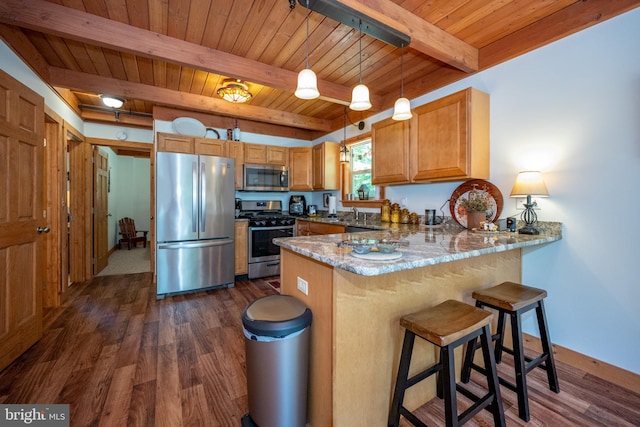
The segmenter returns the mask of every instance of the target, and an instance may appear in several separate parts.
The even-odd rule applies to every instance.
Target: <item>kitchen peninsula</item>
[[[447,299],[455,299],[473,304],[471,294],[473,290],[492,286],[503,281],[521,281],[522,248],[547,244],[561,239],[561,224],[552,223],[542,234],[535,236],[506,232],[478,232],[450,226],[438,228],[419,226],[404,226],[368,232],[282,238],[273,241],[281,247],[281,293],[295,296],[307,304],[313,312],[310,359],[309,422],[311,426],[385,426],[404,332],[398,322],[402,315],[435,305]],[[351,254],[350,241],[361,238],[400,241],[397,251],[401,253],[397,259],[371,260],[357,258]],[[435,377],[411,388],[406,394],[405,407],[415,409],[435,396]],[[416,342],[411,372],[434,362],[435,347],[422,342]],[[457,352],[456,367],[460,366],[461,353]],[[544,283],[531,284],[544,288]]]

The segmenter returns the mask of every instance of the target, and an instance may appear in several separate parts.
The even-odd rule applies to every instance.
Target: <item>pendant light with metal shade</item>
[[[306,14],[306,67],[298,74],[298,84],[295,92],[295,96],[301,99],[314,99],[320,96],[317,86],[317,78],[315,73],[309,68],[309,51],[308,47],[309,39],[309,1],[307,1]]]
[[[355,86],[352,92],[352,100],[349,108],[356,111],[362,111],[370,109],[372,105],[371,106],[369,95],[369,89],[362,82],[362,20],[359,23],[359,31],[360,35],[359,44],[359,54],[360,58],[359,69],[359,84]]]
[[[398,121],[411,119],[412,115],[410,105],[410,101],[404,97],[403,72],[403,53],[404,45],[402,45],[401,58],[401,98],[397,99],[394,105],[394,111],[391,119]]]

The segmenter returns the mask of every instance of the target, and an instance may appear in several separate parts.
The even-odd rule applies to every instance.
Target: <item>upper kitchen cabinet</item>
[[[244,159],[244,148],[245,144],[241,142],[235,141],[229,141],[229,157],[230,157],[235,159],[235,190],[243,190]]]
[[[209,155],[214,156],[225,157],[229,157],[229,150],[228,141],[224,140],[208,138],[195,138],[195,154]]]
[[[313,159],[312,166],[313,173],[312,178],[312,185],[314,190],[340,190],[339,148],[339,144],[330,142],[323,142],[312,147],[312,155]]]
[[[410,152],[411,166],[411,182],[446,181],[468,179],[489,179],[489,95],[473,88],[469,88],[416,108],[412,119]]]
[[[253,144],[245,143],[244,152],[244,162],[252,164],[266,164],[266,145],[258,144]]]
[[[157,135],[157,151],[166,152],[189,153],[195,153],[195,138],[188,136],[175,134],[163,133],[158,132]]]
[[[252,164],[268,164],[282,166],[286,166],[288,159],[288,148],[284,147],[258,144],[245,143],[244,154],[244,162]]]
[[[289,189],[292,191],[309,191],[313,190],[312,181],[312,147],[294,147],[289,149]]]
[[[409,167],[409,155],[410,135],[411,121],[397,121],[390,118],[372,124],[371,138],[372,148],[372,184],[398,184],[410,182]]]
[[[395,121],[390,118],[372,124],[372,184],[397,184],[439,181],[454,181],[474,178],[479,179],[489,179],[489,95],[473,88],[469,88],[413,109],[413,119],[405,121]]]
[[[170,152],[207,155],[225,157],[229,155],[228,141],[211,138],[202,138],[176,134],[162,133],[157,133],[157,151],[162,152]]]
[[[266,155],[266,164],[286,166],[288,165],[288,147],[272,146],[267,146]]]

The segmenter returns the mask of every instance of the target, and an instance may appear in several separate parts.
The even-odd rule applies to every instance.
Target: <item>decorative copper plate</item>
[[[453,192],[449,200],[450,210],[452,216],[462,227],[467,227],[466,211],[464,207],[460,205],[458,199],[462,197],[467,198],[469,192],[474,189],[478,191],[482,190],[486,190],[490,197],[490,206],[487,212],[487,219],[492,222],[499,218],[503,207],[503,197],[499,189],[494,185],[488,181],[480,179],[473,179],[465,182],[456,188]]]

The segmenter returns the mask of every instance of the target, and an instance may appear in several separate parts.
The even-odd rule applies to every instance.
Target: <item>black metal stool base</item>
[[[499,383],[517,393],[519,417],[525,421],[529,421],[530,417],[526,379],[526,374],[538,366],[546,371],[550,390],[559,393],[560,389],[544,310],[543,299],[536,302],[514,311],[509,310],[476,300],[476,307],[481,308],[488,307],[498,311],[498,323],[497,332],[491,337],[495,344],[495,357],[496,363],[501,363],[503,351],[512,355],[514,360],[516,384],[499,377]],[[533,359],[524,355],[524,351],[521,318],[522,314],[532,309],[536,310],[537,318],[543,350],[542,354]],[[464,359],[461,378],[461,382],[469,383],[471,368],[485,375],[487,371],[473,362],[475,351],[479,348],[476,337],[468,343]],[[511,350],[504,346],[505,328],[505,320],[508,315],[510,319],[513,346]]]
[[[444,399],[446,426],[460,426],[469,420],[483,409],[489,410],[493,415],[495,426],[505,426],[505,421],[495,365],[494,353],[491,347],[490,327],[487,325],[449,344],[440,348],[440,358],[439,362],[409,378],[408,373],[416,334],[409,330],[405,332],[399,367],[388,424],[389,427],[398,427],[401,415],[417,427],[427,427],[424,423],[402,405],[405,393],[408,388],[429,377],[433,374],[437,374],[438,397]],[[455,348],[471,340],[475,342],[479,336],[485,365],[491,367],[487,373],[488,393],[480,397],[455,382],[454,352]],[[475,403],[458,416],[457,409],[457,399],[456,392],[460,392]]]

